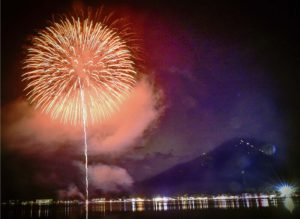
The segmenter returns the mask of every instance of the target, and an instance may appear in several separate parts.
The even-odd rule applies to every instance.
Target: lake
[[[166,199],[162,198],[156,199],[131,199],[120,201],[116,200],[110,201],[95,201],[89,204],[88,218],[93,219],[164,219],[162,218],[170,219],[185,218],[190,219],[199,218],[203,219],[220,218],[249,218],[253,219],[264,218],[280,219],[299,218],[299,198],[252,198],[224,197],[220,196],[215,198],[171,199]],[[86,218],[85,207],[83,202],[66,202],[65,203],[43,204],[16,204],[12,205],[6,204],[2,204],[1,214],[2,218],[9,219],[41,218],[54,219],[82,219]]]

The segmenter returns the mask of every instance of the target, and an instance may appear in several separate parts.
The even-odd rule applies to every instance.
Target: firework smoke
[[[157,93],[147,79],[138,82],[131,94],[120,107],[123,110],[118,110],[114,116],[101,123],[96,124],[88,127],[89,154],[95,156],[121,156],[137,145],[141,145],[141,140],[148,136],[148,129],[153,127],[161,115],[163,109],[159,107],[161,96],[161,92]],[[2,107],[3,119],[3,124],[6,128],[2,130],[3,147],[10,149],[20,154],[39,157],[42,155],[46,157],[58,150],[66,144],[69,151],[77,157],[81,154],[82,145],[78,143],[82,141],[82,126],[73,126],[70,124],[62,125],[59,121],[53,120],[48,116],[37,111],[25,100],[20,99]]]

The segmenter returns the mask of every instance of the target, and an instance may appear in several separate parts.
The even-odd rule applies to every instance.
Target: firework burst
[[[26,90],[28,99],[36,108],[49,115],[54,119],[58,119],[65,123],[75,124],[82,123],[84,115],[90,123],[103,120],[108,117],[115,111],[130,92],[136,82],[137,74],[137,51],[136,40],[135,36],[132,32],[129,25],[122,24],[121,20],[116,20],[111,22],[111,15],[102,16],[98,10],[95,14],[89,13],[70,16],[63,16],[53,22],[47,27],[39,32],[32,39],[31,45],[27,50],[27,54],[24,64],[24,69],[23,80],[27,82]],[[85,96],[84,102],[81,101],[81,92],[84,92]],[[82,109],[85,105],[86,110],[85,115]]]

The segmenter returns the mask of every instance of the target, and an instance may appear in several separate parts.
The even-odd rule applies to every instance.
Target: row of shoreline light
[[[169,202],[188,201],[186,202],[193,201],[209,201],[214,200],[212,201],[225,200],[233,200],[256,199],[273,199],[291,197],[299,197],[299,195],[295,193],[287,195],[278,194],[272,193],[274,194],[262,194],[264,193],[256,194],[245,193],[240,195],[227,195],[221,194],[223,195],[209,196],[183,196],[173,197],[159,196],[152,198],[143,198],[139,197],[122,199],[121,198],[117,199],[111,199],[99,198],[91,199],[88,204],[111,203],[127,203],[132,202],[130,203],[147,202]],[[16,200],[11,200],[6,203],[1,203],[4,204],[13,205],[17,204],[26,205],[40,205],[63,204],[81,204],[85,202],[78,200],[64,200],[42,199],[37,199],[34,201],[22,201],[20,202]]]

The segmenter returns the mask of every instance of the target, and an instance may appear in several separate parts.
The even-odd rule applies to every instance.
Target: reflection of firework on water
[[[122,20],[110,21],[110,15],[100,20],[100,13],[96,12],[95,14],[89,13],[76,16],[64,16],[51,23],[51,25],[43,30],[39,31],[37,35],[33,37],[31,46],[29,47],[24,67],[25,71],[22,79],[28,82],[26,89],[29,101],[37,108],[50,115],[55,119],[59,119],[65,123],[77,124],[83,122],[83,115],[82,108],[84,104],[86,108],[86,116],[88,121],[92,122],[103,120],[116,110],[135,84],[137,74],[136,65],[137,59],[136,50],[137,52],[136,41],[128,25],[122,24]],[[81,86],[85,94],[85,103],[82,103],[80,95],[80,88]]]

